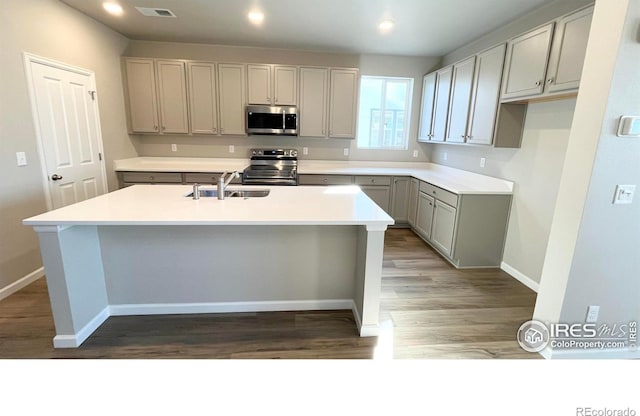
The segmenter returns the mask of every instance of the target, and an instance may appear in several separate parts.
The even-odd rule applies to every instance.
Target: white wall
[[[619,116],[628,114],[639,115],[640,103],[640,75],[637,70],[640,59],[640,45],[638,38],[640,15],[640,0],[597,0],[592,26],[591,37],[599,40],[588,45],[583,78],[585,84],[578,97],[555,213],[534,316],[538,319],[549,322],[584,322],[588,305],[600,305],[599,323],[619,324],[640,320],[640,198],[637,194],[632,205],[612,205],[616,184],[640,184],[640,139],[618,138],[615,134]]]
[[[204,44],[186,44],[166,42],[131,41],[124,55],[128,56],[200,60],[216,62],[241,62],[336,67],[355,67],[360,68],[361,75],[373,75],[407,77],[414,77],[414,89],[412,111],[412,123],[409,137],[414,139],[417,135],[422,75],[427,71],[436,67],[440,61],[440,57],[416,57],[344,54],[277,49],[225,46]],[[318,139],[279,137],[214,136],[156,135],[132,135],[132,140],[140,156],[230,157],[248,157],[250,148],[261,147],[288,147],[297,148],[308,147],[309,153],[306,157],[300,153],[299,158],[304,159],[422,161],[427,161],[426,148],[410,139],[409,149],[402,151],[375,151],[358,149],[355,140],[345,139]],[[231,143],[235,146],[235,154],[228,153],[228,147]],[[172,153],[170,149],[173,143],[178,144],[178,151]],[[349,157],[344,157],[343,148],[349,148]],[[413,150],[418,150],[419,154],[418,158],[412,158]]]
[[[3,179],[0,184],[0,290],[42,266],[37,238],[32,229],[21,224],[22,219],[46,211],[46,206],[43,194],[43,183],[23,61],[23,51],[95,71],[105,153],[108,168],[114,159],[135,156],[135,151],[126,133],[123,95],[119,60],[129,40],[56,0],[3,0],[0,21],[0,174]],[[15,154],[19,150],[27,153],[28,166],[17,168]],[[115,175],[107,168],[110,190],[118,187]]]

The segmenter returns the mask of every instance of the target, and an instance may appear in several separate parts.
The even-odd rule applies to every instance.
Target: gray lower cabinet
[[[333,175],[311,174],[303,174],[298,176],[298,185],[342,185],[353,184],[353,177],[349,175]]]
[[[458,195],[425,182],[418,181],[420,185],[412,184],[410,193],[417,193],[416,215],[411,227],[414,231],[455,266],[460,268],[481,267],[499,267],[501,262],[512,195],[466,194]],[[408,220],[413,221],[410,214]]]
[[[417,211],[414,229],[417,233],[419,235],[428,241],[430,240],[432,226],[434,206],[435,199],[423,192],[419,192],[417,204]]]
[[[176,172],[141,172],[138,171],[134,172],[119,172],[118,175],[120,188],[136,184],[179,184],[183,182],[182,173]]]
[[[437,199],[434,206],[431,239],[432,243],[444,254],[451,257],[452,252],[453,240],[456,222],[456,208],[452,207],[445,203]]]
[[[409,201],[410,181],[410,177],[394,177],[392,184],[391,207],[391,215],[397,224],[404,224],[408,223],[409,211]]]
[[[408,215],[407,221],[411,227],[415,227],[416,221],[418,203],[419,185],[419,179],[411,178],[409,187],[408,202],[407,200],[408,208],[407,207]]]

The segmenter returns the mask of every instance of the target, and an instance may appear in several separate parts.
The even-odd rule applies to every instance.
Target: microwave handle
[[[283,110],[282,113],[282,127],[283,131],[285,130],[286,126],[286,119],[285,110]]]

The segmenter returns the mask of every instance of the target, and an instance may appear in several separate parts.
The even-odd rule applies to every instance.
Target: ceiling
[[[112,28],[130,39],[298,49],[354,53],[430,56],[441,56],[553,0],[111,0],[120,4],[125,12],[120,16],[109,15],[102,7],[103,0],[60,0]],[[173,18],[145,17],[134,6],[170,9],[177,17]],[[249,24],[247,13],[257,7],[266,15],[260,27]],[[379,34],[377,24],[386,17],[395,21],[395,28],[386,35]]]

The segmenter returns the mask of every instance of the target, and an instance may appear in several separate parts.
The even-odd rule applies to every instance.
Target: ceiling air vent
[[[168,9],[153,8],[137,7],[138,6],[134,7],[142,14],[146,16],[155,17],[171,17],[175,18],[176,16],[172,11]]]

